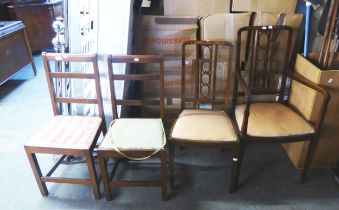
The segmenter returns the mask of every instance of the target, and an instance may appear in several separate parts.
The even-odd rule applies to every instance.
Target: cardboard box
[[[288,35],[286,31],[280,32],[276,41],[275,44],[279,50],[274,51],[275,54],[273,55],[272,68],[273,72],[278,73],[282,73],[284,66],[285,54],[287,50],[292,50],[289,60],[290,61],[295,59],[297,52],[296,43],[302,39],[301,35],[299,31],[303,18],[303,14],[289,14],[285,15],[273,13],[257,13],[254,17],[253,26],[260,26],[277,25],[278,22],[281,16],[283,17],[282,25],[285,25],[291,27],[293,31],[292,38],[292,43],[288,45]],[[260,50],[258,57],[263,59],[265,56],[266,50]],[[256,70],[260,72],[264,70],[264,65],[258,65]],[[248,69],[249,63],[246,63],[244,69]],[[251,56],[251,49],[248,49],[249,57]]]
[[[240,28],[245,27],[250,25],[250,21],[251,13],[222,13],[208,16],[202,19],[201,24],[201,40],[218,40],[227,41],[232,43],[236,43],[237,37],[237,33]]]
[[[171,61],[168,61],[164,63],[165,72],[164,76],[165,84],[164,83],[165,89],[165,96],[171,98],[180,98],[181,96],[181,69],[181,60],[175,60]],[[148,97],[159,97],[159,81],[147,81],[143,83],[141,92],[143,96]],[[194,89],[194,85],[192,81],[194,75],[194,71],[192,71],[192,61],[187,61],[190,63],[186,67],[186,74],[185,78],[186,82],[186,88],[187,94],[193,94]],[[158,74],[159,66],[155,64],[147,65],[148,69],[144,68],[142,70],[144,73],[149,72],[154,72]]]
[[[134,21],[134,31],[135,53],[138,54],[164,54],[165,80],[165,96],[169,102],[165,104],[166,119],[169,117],[168,113],[171,113],[169,118],[175,118],[180,111],[180,102],[175,105],[174,111],[171,111],[173,107],[173,101],[177,101],[181,94],[181,68],[182,44],[186,41],[193,40],[197,40],[198,27],[199,17],[175,17],[153,16],[135,16]],[[158,83],[150,83],[148,84],[143,84],[140,91],[142,97],[153,98],[159,97]],[[144,73],[150,73],[155,71],[159,71],[159,66],[156,64],[148,64],[139,67],[139,72]],[[159,107],[145,106],[142,110],[142,115],[148,116],[154,114],[157,116]],[[195,49],[191,48],[185,54],[190,58],[195,59]],[[187,85],[191,83],[191,79],[188,77]]]
[[[296,55],[295,45],[299,35],[299,31],[303,18],[303,14],[287,14],[284,18],[282,25],[288,26],[292,28],[293,29],[292,44],[290,45],[286,45],[288,37],[286,33],[281,32],[278,38],[277,42],[281,42],[282,46],[279,46],[279,50],[276,54],[275,59],[277,61],[283,61],[285,57],[286,47],[286,46],[291,47],[292,47],[294,54],[293,52],[291,56]],[[253,25],[258,26],[277,25],[279,19],[281,15],[282,14],[270,13],[257,13],[254,18],[254,22]]]
[[[219,40],[231,42],[234,46],[233,59],[233,66],[235,63],[236,53],[236,49],[237,33],[240,28],[249,26],[250,24],[251,13],[222,13],[208,16],[202,19],[200,24],[201,26],[201,32],[200,32],[202,40]],[[244,49],[246,48],[247,34],[243,33],[242,37],[242,41],[241,48]],[[245,50],[242,50],[242,61],[245,57]],[[229,56],[227,55],[221,54],[221,56]]]
[[[181,70],[182,72],[181,64],[181,60],[175,60],[173,61],[165,62],[165,76],[164,74],[165,82],[165,96],[171,98],[181,98],[181,91],[182,87],[181,82]],[[198,72],[196,68],[196,64],[195,60],[188,60],[186,63],[186,74],[185,78],[186,82],[186,96],[190,97],[194,96],[195,92],[195,79]],[[225,68],[227,68],[227,62],[218,62],[217,65],[216,86],[216,96],[222,97],[224,93],[225,79],[226,77],[225,72]],[[143,84],[141,92],[143,96],[150,97],[159,97],[159,81],[148,81]],[[158,73],[159,66],[155,65],[149,65],[147,70],[143,68],[141,71],[150,73],[154,72]]]
[[[236,54],[236,50],[237,32],[240,28],[249,26],[250,24],[251,13],[222,13],[208,16],[202,19],[200,24],[201,28],[201,40],[214,40],[227,41],[233,44],[232,72],[236,71],[235,70]],[[242,41],[241,46],[242,50],[241,59],[244,60],[245,58],[247,35],[245,32],[242,36]],[[227,59],[228,57],[227,53],[222,52],[217,56],[222,60]],[[233,84],[233,76],[230,83]],[[220,76],[223,78],[225,76]],[[233,87],[233,85],[230,86]]]
[[[317,168],[320,167],[335,167],[339,160],[339,126],[338,122],[339,116],[339,70],[331,70],[323,71],[314,64],[320,54],[316,53],[309,55],[309,60],[305,59],[302,55],[298,55],[297,57],[295,69],[297,73],[309,80],[325,88],[329,92],[331,97],[320,134],[318,146],[312,162],[311,167]],[[305,118],[313,121],[316,119],[316,115],[319,110],[318,99],[321,96],[314,91],[296,82],[292,82],[292,89],[296,91],[291,91],[290,100],[290,104],[296,107],[300,113],[302,113]],[[299,143],[282,144],[285,150],[296,168],[303,168],[304,163],[309,144],[309,142],[297,142]],[[339,61],[339,55],[335,58]]]
[[[174,17],[152,16],[144,15],[146,16],[135,16],[134,21],[134,28],[135,54],[158,54],[163,53],[166,57],[170,56],[174,56],[181,57],[182,51],[182,44],[186,41],[193,40],[197,39],[198,24],[199,18],[195,17]]]
[[[251,12],[263,12],[280,13],[293,14],[295,11],[297,3],[297,0],[233,0],[232,7],[232,11]]]
[[[198,16],[205,17],[203,16],[219,13],[230,12],[230,10],[231,0],[164,0],[164,15],[167,16]]]

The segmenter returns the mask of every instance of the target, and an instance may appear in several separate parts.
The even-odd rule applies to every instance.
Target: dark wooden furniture
[[[27,38],[25,31],[25,27],[21,21],[0,21],[0,65],[1,63],[0,72],[0,85],[6,81],[27,65],[31,64],[33,69],[34,75],[36,75],[36,69]]]
[[[323,120],[329,98],[327,93],[324,89],[305,79],[293,73],[289,68],[289,61],[291,50],[288,46],[284,52],[280,52],[278,41],[281,46],[291,45],[292,29],[286,26],[257,26],[255,27],[246,27],[242,28],[238,31],[237,42],[236,69],[236,77],[234,93],[234,105],[238,98],[245,96],[245,104],[241,104],[234,107],[238,133],[240,137],[240,147],[239,152],[236,183],[238,183],[239,175],[244,152],[245,144],[250,143],[284,143],[310,140],[310,144],[305,162],[305,166],[301,175],[301,181],[304,182],[315,150],[317,146],[318,142],[319,131]],[[322,95],[322,99],[319,103],[317,118],[314,122],[308,120],[298,111],[299,107],[292,106],[289,101],[287,89],[287,82],[289,78],[292,83],[296,83],[307,89],[310,88]],[[246,71],[240,67],[242,62],[240,57],[241,53],[241,37],[243,33],[249,34],[250,55],[248,57]],[[273,65],[276,53],[286,53],[282,62],[284,68],[283,72],[276,72]],[[269,100],[270,96],[263,102],[254,102],[260,96],[266,96],[269,95],[278,96],[278,100]],[[283,42],[279,41],[279,35],[283,33],[288,33],[288,39]],[[281,78],[279,83],[273,78]],[[242,91],[238,91],[238,84],[239,84]],[[290,93],[297,90],[289,89]]]
[[[62,16],[63,6],[62,0],[58,0],[51,3],[47,2],[41,3],[41,1],[17,1],[13,2],[13,4],[9,6],[10,12],[12,15],[12,19],[19,20],[23,21],[23,22],[27,28],[27,33],[28,39],[31,45],[32,52],[35,52],[46,49],[53,49],[52,39],[54,38],[56,34],[53,29],[52,25],[56,18]]]
[[[100,82],[96,55],[57,54],[50,54],[42,53],[45,69],[54,115],[53,119],[46,124],[30,141],[25,144],[25,149],[37,183],[41,193],[44,197],[48,195],[48,191],[45,182],[66,183],[88,185],[92,187],[95,199],[100,199],[100,193],[92,153],[101,132],[105,133],[106,130],[100,86]],[[56,78],[67,79],[93,79],[95,82],[96,98],[94,98],[56,97],[55,93],[54,82]],[[87,179],[56,177],[52,177],[53,173],[67,155],[76,156],[85,156],[90,178]],[[98,109],[99,117],[93,116],[76,116],[60,115],[58,107],[61,103],[96,104]],[[93,67],[93,73],[73,73],[51,72],[50,65],[50,61],[63,62],[73,62],[92,63]],[[46,175],[42,175],[36,156],[37,153],[54,154],[61,154],[62,156]]]
[[[188,41],[183,44],[182,49],[182,81],[185,81],[186,67],[186,60],[190,57],[186,55],[186,49],[196,49],[196,66],[193,66],[194,75],[197,75],[192,79],[195,86],[195,91],[192,95],[187,94],[186,86],[185,82],[182,82],[181,103],[181,107],[182,111],[178,118],[173,125],[169,137],[170,181],[172,188],[174,185],[174,153],[175,145],[186,146],[194,146],[203,148],[214,147],[223,149],[229,147],[233,149],[234,155],[232,162],[230,188],[230,192],[234,192],[234,180],[238,141],[235,129],[232,121],[228,115],[230,98],[232,57],[233,45],[230,43],[222,41]],[[221,75],[217,73],[218,70],[217,65],[223,62],[226,64]],[[221,94],[217,91],[218,80],[222,80],[221,85]],[[213,109],[203,109],[203,106],[209,106]],[[221,110],[218,110],[218,105]]]
[[[106,198],[108,200],[112,200],[110,186],[118,187],[129,186],[160,186],[162,190],[162,199],[167,200],[166,155],[166,150],[164,147],[166,143],[166,137],[162,121],[164,114],[164,65],[163,57],[158,55],[141,55],[113,56],[108,56],[109,81],[111,94],[112,106],[113,120],[109,129],[108,133],[98,149],[98,154]],[[161,181],[117,181],[113,180],[115,172],[119,163],[119,159],[126,158],[134,160],[143,160],[157,154],[160,154],[161,168]],[[116,98],[114,85],[115,80],[134,81],[147,81],[152,80],[159,81],[160,85],[159,91],[160,93],[160,98],[156,100],[145,99],[141,100],[133,99],[124,99],[120,100]],[[152,118],[118,118],[117,105],[128,106],[160,105],[160,118],[156,119]],[[141,64],[150,63],[159,64],[159,73],[151,74],[130,74],[122,75],[113,73],[113,63]],[[116,162],[110,175],[107,172],[107,162],[109,158],[114,158]]]
[[[10,19],[10,17],[8,9],[9,1],[4,0],[0,0],[0,20],[5,21],[9,21]]]

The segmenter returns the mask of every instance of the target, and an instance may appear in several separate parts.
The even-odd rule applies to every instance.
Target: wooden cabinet
[[[7,21],[1,22],[0,20],[0,85],[6,81],[14,75],[24,67],[31,64],[33,68],[34,74],[36,74],[35,66],[26,36],[24,31],[25,27],[21,21]]]
[[[21,20],[26,27],[27,35],[33,52],[40,51],[49,48],[53,49],[52,40],[55,36],[55,33],[52,26],[53,22],[57,17],[62,16],[63,6],[62,7],[63,2],[62,0],[58,0],[51,3],[41,3],[33,2],[19,3],[23,1],[13,2],[14,4],[10,6],[11,13],[12,15],[12,19]]]
[[[10,20],[9,12],[8,11],[8,7],[9,3],[8,1],[0,0],[0,20],[4,21],[9,20]]]

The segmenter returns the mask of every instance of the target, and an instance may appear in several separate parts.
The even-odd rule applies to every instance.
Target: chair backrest
[[[59,104],[96,104],[98,109],[99,116],[104,119],[104,115],[102,97],[100,86],[100,80],[98,68],[97,57],[96,55],[83,55],[77,54],[55,53],[42,53],[42,55],[49,91],[54,113],[54,115],[61,115],[60,111],[58,107]],[[67,97],[62,96],[62,97],[56,95],[55,80],[59,80],[62,79],[93,79],[95,84],[96,98],[80,98],[71,96]],[[71,71],[67,72],[51,72],[50,62],[54,61],[56,65],[57,65],[63,62],[68,63],[72,62],[85,63],[92,63],[93,69],[93,73],[76,73]]]
[[[213,107],[216,105],[222,105],[225,112],[228,108],[231,92],[232,62],[233,50],[233,46],[231,43],[223,41],[199,41],[195,40],[193,41],[188,41],[183,43],[182,48],[182,70],[181,79],[182,83],[181,100],[181,109],[184,109],[188,103],[192,103],[194,108],[200,108],[200,105],[205,104],[211,105]],[[193,87],[192,94],[189,93],[186,83],[186,77],[188,69],[187,64],[191,58],[196,60],[192,64],[192,83]],[[222,97],[218,98],[217,95],[217,79],[224,79],[221,92]],[[223,63],[221,66],[222,73],[217,76],[218,68],[218,64]]]
[[[289,71],[289,66],[292,50],[290,46],[292,46],[292,28],[285,26],[276,25],[278,26],[256,26],[239,28],[237,36],[237,42],[236,65],[235,67],[236,71],[241,72],[244,77],[247,84],[251,91],[252,95],[274,95],[278,94],[282,97],[285,90],[286,80],[286,71]],[[243,33],[249,34],[247,38],[248,42],[247,44],[248,48],[241,48],[242,38]],[[240,56],[243,55],[245,50],[249,51],[244,61]],[[239,95],[238,91],[233,93]],[[281,87],[278,89],[279,83]],[[280,82],[278,81],[282,78]]]
[[[111,95],[112,107],[113,119],[119,118],[118,117],[117,105],[128,106],[133,106],[156,105],[160,105],[160,117],[164,119],[164,63],[162,55],[132,55],[118,56],[110,55],[107,57],[108,63],[108,68],[109,82]],[[148,81],[155,80],[159,81],[159,99],[117,99],[115,89],[115,80],[132,81]],[[114,63],[137,64],[159,64],[159,68],[160,68],[158,73],[131,74],[114,74],[113,65]]]

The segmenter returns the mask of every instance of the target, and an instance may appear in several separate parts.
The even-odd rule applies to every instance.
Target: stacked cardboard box
[[[156,16],[144,15],[142,16],[136,16],[134,20],[134,38],[135,54],[162,54],[164,58],[165,96],[165,128],[168,130],[173,119],[179,114],[180,110],[179,104],[180,104],[181,86],[181,58],[182,44],[186,41],[197,39],[199,17],[189,17],[173,16],[169,17],[165,16]],[[142,97],[155,98],[159,98],[159,83],[156,81],[149,81],[142,84],[140,89]],[[145,64],[137,70],[141,73],[159,73],[159,64]],[[158,107],[148,106],[141,109],[141,114],[145,116],[158,116]],[[188,86],[192,86],[192,73],[191,68],[188,68],[188,72],[186,75],[186,83]],[[191,64],[194,60],[190,60]],[[192,51],[187,53],[192,54]],[[195,57],[193,54],[191,57]]]
[[[186,41],[199,39],[206,40],[223,40],[231,42],[235,47],[236,39],[236,35],[239,28],[251,25],[251,12],[257,12],[252,20],[254,25],[275,25],[281,17],[281,13],[284,13],[284,19],[283,24],[291,26],[297,33],[302,20],[302,15],[297,14],[293,14],[296,6],[296,0],[285,0],[281,1],[275,0],[206,0],[164,0],[164,12],[165,16],[146,16],[148,15],[135,16],[134,29],[135,54],[163,54],[165,58],[165,95],[167,102],[166,108],[179,108],[181,87],[181,57],[182,43]],[[190,85],[192,92],[194,84],[191,79],[194,74],[192,70],[192,65],[195,64],[195,54],[189,50],[187,55],[190,59],[187,65],[189,71],[186,75],[186,84]],[[158,97],[157,87],[158,83],[147,83],[142,86],[142,95],[150,97]],[[139,72],[148,72],[157,71],[158,67],[155,65],[144,65]],[[246,12],[248,13],[230,13],[230,10]],[[220,63],[218,68],[223,69],[226,63]],[[246,54],[242,54],[240,59],[244,60]],[[295,43],[297,39],[295,34],[292,41]],[[246,48],[246,42],[243,42],[241,47]],[[284,36],[280,37],[283,43]],[[219,74],[222,79],[225,75]],[[233,70],[235,63],[233,61]],[[222,54],[221,56],[228,56]],[[235,55],[233,60],[235,62]]]
[[[230,0],[189,0],[185,1],[173,0],[164,0],[164,12],[165,16],[153,16],[147,15],[135,16],[134,21],[134,38],[135,54],[163,54],[165,61],[164,65],[165,69],[165,95],[166,99],[165,103],[166,113],[172,113],[175,108],[174,115],[176,116],[180,111],[181,81],[182,47],[182,43],[186,41],[199,39],[200,35],[199,24],[200,17],[210,14],[214,14],[220,12],[230,12]],[[188,88],[188,94],[193,94],[193,89],[194,85],[192,81],[194,74],[191,67],[195,65],[195,49],[190,48],[184,57],[188,58],[186,65],[186,84]],[[156,82],[148,82],[141,85],[141,95],[148,97],[158,97],[158,90],[159,84]],[[155,65],[144,65],[138,70],[142,73],[158,71],[159,66]],[[144,110],[145,115],[155,110],[149,107]]]
[[[147,16],[136,16],[134,23],[134,32],[135,50],[136,54],[163,54],[165,62],[164,61],[165,75],[165,96],[168,98],[180,98],[181,82],[181,64],[182,44],[187,41],[197,39],[199,17],[181,17]],[[149,97],[158,97],[159,95],[158,89],[159,83],[149,82],[142,85],[142,95]],[[159,65],[155,64],[147,64],[149,65],[144,65],[138,70],[142,73],[154,73],[155,71],[159,71]],[[187,54],[191,59],[188,66],[191,67],[193,62],[193,58],[195,58],[194,51],[192,50],[187,52]],[[190,67],[187,72],[187,80],[186,84],[191,85],[192,83],[191,77],[192,72]]]

